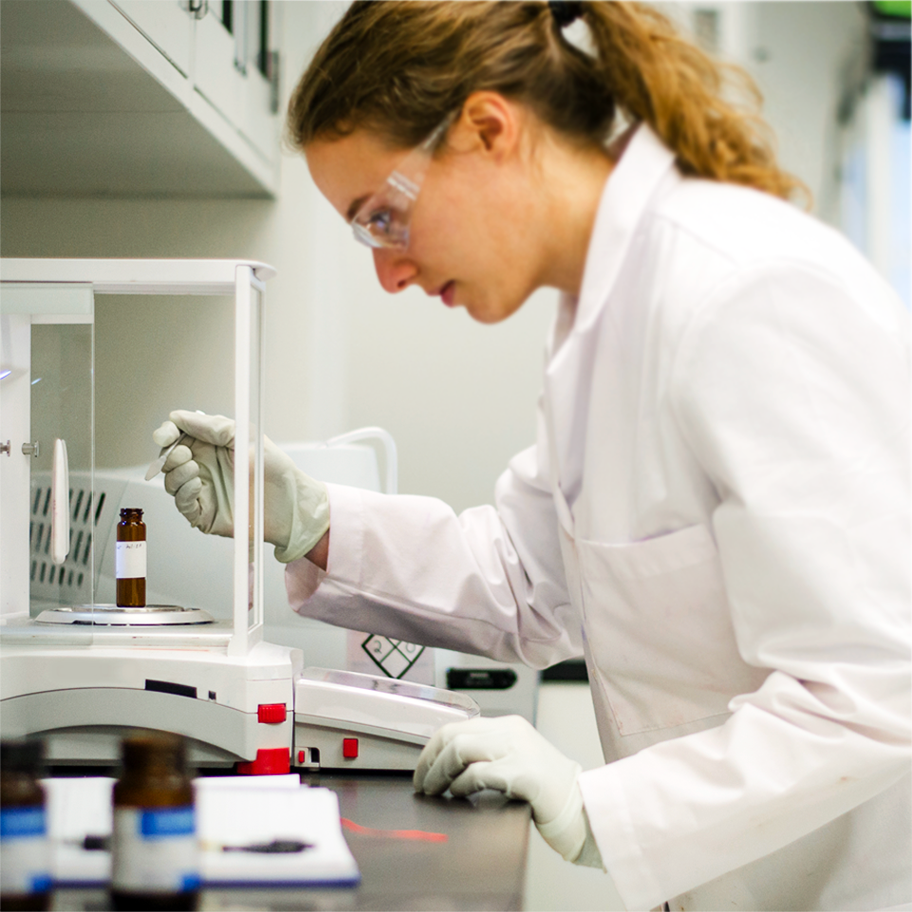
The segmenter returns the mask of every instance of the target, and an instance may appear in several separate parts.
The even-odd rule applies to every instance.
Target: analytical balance
[[[290,768],[411,769],[432,732],[443,724],[477,716],[479,706],[464,695],[425,685],[321,668],[305,668],[299,649],[267,642],[263,637],[262,330],[266,282],[275,271],[264,263],[228,260],[1,260],[0,300],[2,421],[0,551],[0,728],[2,736],[43,735],[51,765],[99,765],[117,760],[121,736],[134,727],[177,731],[189,739],[191,759],[196,766],[233,766],[245,774],[287,772]],[[94,481],[94,296],[100,294],[229,295],[234,307],[234,415],[238,431],[234,462],[235,528],[251,530],[231,540],[232,601],[230,619],[218,619],[193,605],[153,604],[133,610],[95,603],[96,545],[117,522],[115,501],[95,494]]]

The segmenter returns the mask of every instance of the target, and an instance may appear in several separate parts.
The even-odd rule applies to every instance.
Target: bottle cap
[[[39,772],[44,764],[45,750],[44,742],[38,739],[29,738],[4,740],[0,744],[0,769],[21,772]]]
[[[141,518],[143,514],[143,510],[141,508],[131,507],[126,507],[120,509],[120,515],[122,519],[130,517],[132,515],[138,515],[138,518]]]
[[[161,765],[174,766],[183,772],[186,768],[187,755],[186,740],[181,736],[174,733],[158,731],[145,731],[126,736],[122,743],[122,756],[125,767],[134,768],[152,765]]]

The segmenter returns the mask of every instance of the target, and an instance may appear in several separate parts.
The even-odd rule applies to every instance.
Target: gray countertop
[[[497,792],[484,792],[467,799],[419,796],[413,792],[410,776],[379,774],[322,774],[302,775],[307,784],[332,788],[339,796],[341,816],[361,826],[379,830],[417,830],[448,835],[446,843],[403,839],[346,830],[344,834],[361,872],[362,882],[357,888],[319,889],[293,888],[204,890],[201,910],[373,910],[467,910],[521,910],[531,808],[526,803],[509,801]],[[104,890],[59,890],[52,908],[62,910],[103,910],[109,908]]]

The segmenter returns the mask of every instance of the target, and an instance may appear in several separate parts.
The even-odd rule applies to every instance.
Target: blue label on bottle
[[[16,839],[40,837],[46,835],[46,813],[44,808],[38,807],[31,807],[27,808],[9,808],[0,810],[0,839]]]
[[[194,811],[192,806],[185,807],[149,809],[145,809],[141,812],[140,825],[140,830],[142,837],[150,839],[192,835],[195,833],[195,826]]]
[[[52,884],[52,879],[50,875],[46,873],[36,874],[31,877],[31,892],[38,893],[44,893],[50,891]]]
[[[201,884],[201,879],[199,875],[195,873],[190,874],[183,874],[181,882],[181,891],[187,891],[199,889]]]

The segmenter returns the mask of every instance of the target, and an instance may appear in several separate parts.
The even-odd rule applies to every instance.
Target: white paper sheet
[[[296,774],[286,776],[242,777],[206,777],[195,780],[198,830],[203,850],[201,854],[201,873],[204,885],[356,885],[361,876],[342,833],[337,796],[330,789],[302,787]],[[107,778],[44,779],[48,797],[49,832],[54,846],[53,873],[58,884],[106,884],[110,877],[110,852],[81,848],[85,835],[109,836],[112,824],[111,791],[115,780]],[[276,839],[298,840],[314,846],[300,852],[272,854],[221,850],[224,845],[247,845],[266,842]]]

